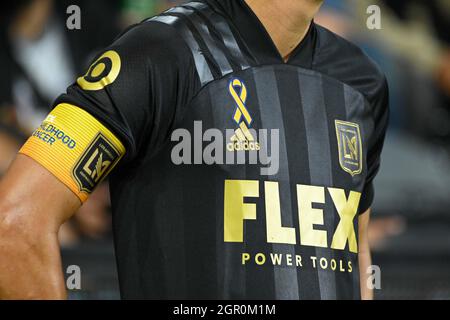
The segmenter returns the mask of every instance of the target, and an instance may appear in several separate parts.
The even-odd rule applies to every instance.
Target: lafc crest
[[[113,168],[120,158],[120,152],[103,134],[99,133],[78,161],[73,170],[73,175],[81,191],[91,193],[94,189],[101,181]]]
[[[335,124],[337,137],[339,156],[339,162],[342,169],[347,172],[353,176],[360,174],[362,171],[363,164],[362,160],[362,144],[360,130],[359,125],[355,123],[348,122],[337,120],[335,120]]]

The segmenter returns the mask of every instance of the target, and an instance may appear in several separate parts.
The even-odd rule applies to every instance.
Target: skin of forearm
[[[372,264],[370,249],[369,248],[365,248],[359,252],[359,258],[358,256],[359,262],[360,280],[361,296],[362,300],[373,300],[374,296],[374,294],[373,289],[369,288],[368,284],[368,280],[370,276],[367,271],[368,269]]]
[[[371,252],[368,234],[369,223],[370,221],[371,210],[369,209],[363,214],[359,217],[358,224],[359,235],[358,236],[359,241],[358,242],[359,245],[358,250],[358,260],[359,266],[360,280],[361,300],[373,300],[374,296],[373,289],[368,286],[368,280],[371,275],[372,274],[368,274],[369,267],[372,265]]]
[[[1,228],[0,239],[0,299],[14,300],[31,299],[36,300],[46,299],[53,300],[66,299],[66,294],[61,265],[61,261],[57,233],[38,234],[23,236],[19,234],[11,228],[7,228],[3,225]]]
[[[60,226],[76,212],[81,204],[76,196],[49,172],[31,159],[19,154],[7,173],[0,182],[0,299],[66,299],[66,294],[64,277],[62,271],[59,242],[57,236]]]

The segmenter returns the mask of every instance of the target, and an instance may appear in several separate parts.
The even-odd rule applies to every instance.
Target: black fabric
[[[341,192],[347,198],[360,192],[359,213],[366,211],[373,202],[373,180],[379,168],[381,152],[388,119],[388,95],[385,77],[371,60],[354,45],[313,23],[306,37],[285,64],[260,23],[243,1],[225,0],[208,0],[190,3],[139,24],[124,34],[106,50],[115,50],[122,59],[121,73],[113,83],[98,91],[85,91],[75,83],[56,103],[69,102],[85,109],[106,125],[127,145],[127,158],[111,177],[114,234],[122,298],[223,299],[360,299],[358,257],[349,240],[341,247],[331,248],[341,220],[332,192]],[[223,134],[230,129],[237,134],[243,124],[252,130],[280,130],[280,156],[279,171],[269,175],[262,174],[263,164],[207,164],[202,159],[196,164],[195,151],[201,146],[205,149],[209,144],[194,134],[199,130],[195,121],[201,121],[202,131],[213,129]],[[236,203],[225,203],[225,187],[236,179],[257,184],[258,195],[242,200],[256,210],[256,218],[243,221],[243,241],[225,241],[225,207]],[[312,187],[317,201],[310,204],[316,215],[323,215],[323,223],[317,219],[313,229],[325,235],[320,245],[306,243],[308,236],[300,231],[303,221],[300,203],[310,196],[298,192]],[[171,154],[178,143],[171,136],[176,129],[182,129],[198,140],[191,142],[191,164],[176,165]],[[344,121],[355,142],[353,146],[360,146],[350,168],[342,160],[337,121]],[[265,217],[280,214],[281,225],[295,233],[295,243],[274,241],[266,234],[271,226]],[[236,124],[236,98],[232,96],[230,87],[236,81],[245,86],[247,93],[244,103],[252,118]],[[259,253],[266,257],[265,263],[259,266],[254,259]],[[230,155],[226,146],[232,140],[228,136],[223,145],[223,155]],[[358,219],[350,221],[357,239]],[[278,254],[284,258],[281,266],[272,261]],[[252,258],[244,265],[241,260],[246,252]]]
[[[81,30],[71,30],[63,28],[64,33],[70,52],[74,67],[76,72],[81,73],[88,65],[91,58],[114,40],[119,32],[123,29],[117,21],[120,21],[121,7],[121,0],[99,0],[95,1],[83,0],[60,0],[54,2],[55,12],[59,19],[59,23],[64,26],[67,18],[67,8],[72,5],[76,5],[81,8],[82,18]]]
[[[372,204],[374,197],[373,179],[378,172],[380,164],[381,154],[389,121],[389,92],[386,78],[377,65],[365,55],[363,51],[346,40],[334,34],[322,27],[317,26],[320,42],[316,50],[313,67],[316,70],[336,79],[360,92],[364,97],[370,108],[373,128],[374,131],[369,141],[369,148],[367,156],[367,164],[369,173],[366,182],[365,190],[363,193],[360,211],[362,213],[366,212]]]
[[[116,50],[121,57],[121,72],[117,80],[103,90],[95,91],[85,91],[76,84],[68,88],[68,92],[57,99],[55,105],[65,101],[83,107],[108,125],[124,142],[128,151],[126,159],[134,159],[143,144],[156,152],[165,141],[168,136],[177,115],[177,110],[186,103],[188,98],[193,96],[198,85],[190,59],[190,54],[182,40],[172,28],[160,23],[147,22],[134,27],[123,35],[106,50]]]

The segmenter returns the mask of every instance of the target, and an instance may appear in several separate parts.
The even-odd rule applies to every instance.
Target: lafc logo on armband
[[[362,159],[362,144],[360,131],[359,124],[337,120],[335,122],[339,153],[339,162],[342,169],[347,172],[353,176],[360,174],[362,171],[363,164]]]
[[[73,172],[74,177],[81,191],[91,193],[94,189],[101,181],[112,169],[120,158],[120,151],[117,150],[112,143],[110,143],[106,137],[99,133],[97,136],[87,149],[75,166]]]

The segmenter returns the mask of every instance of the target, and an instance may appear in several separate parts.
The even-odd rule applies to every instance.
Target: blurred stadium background
[[[376,183],[377,192],[370,232],[374,263],[381,267],[383,288],[375,293],[377,299],[450,299],[450,0],[327,0],[316,22],[361,45],[369,55],[379,63],[388,76],[391,92],[391,122],[383,159],[383,166]],[[0,177],[4,173],[24,139],[39,125],[54,99],[86,68],[91,58],[103,47],[107,46],[119,32],[131,24],[153,15],[181,1],[145,0],[17,0],[0,2]],[[79,265],[82,271],[82,290],[70,292],[71,299],[118,299],[119,295],[110,223],[108,187],[104,184],[74,218],[63,226],[60,233],[64,266]],[[82,30],[71,31],[66,28],[67,6],[76,4],[82,9]],[[382,30],[369,30],[366,25],[368,5],[380,5],[382,16]]]

